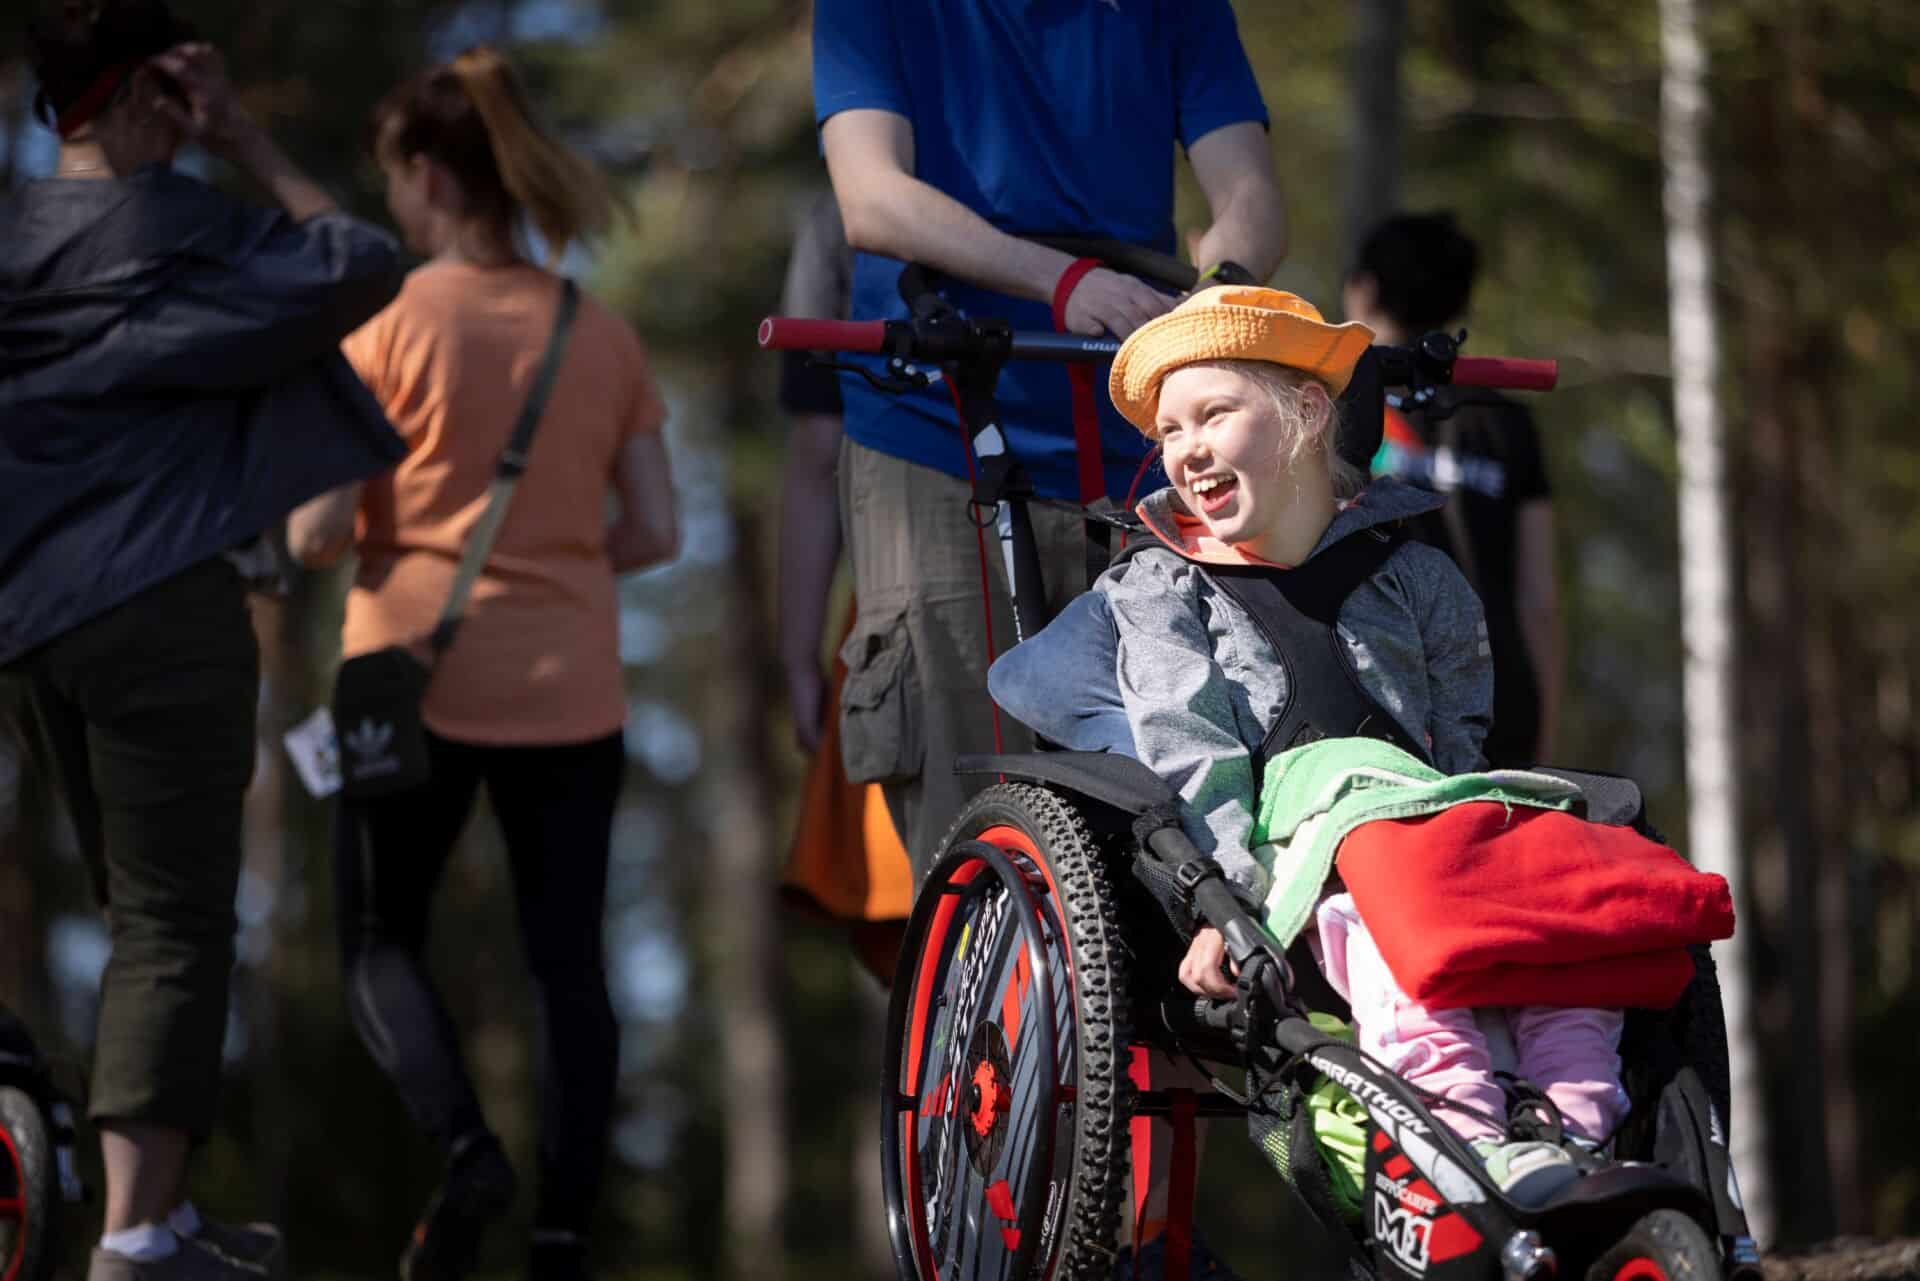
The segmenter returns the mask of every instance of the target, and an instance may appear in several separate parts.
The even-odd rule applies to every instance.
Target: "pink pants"
[[[1487,1039],[1472,1009],[1428,1010],[1401,990],[1358,914],[1351,894],[1339,893],[1324,900],[1317,909],[1317,954],[1330,984],[1351,1004],[1359,1047],[1406,1080],[1430,1092],[1494,1118],[1507,1115],[1504,1094],[1495,1077]],[[1619,1041],[1625,1017],[1621,1011],[1589,1008],[1511,1007],[1504,1010],[1516,1051],[1515,1073],[1539,1086],[1558,1107],[1571,1132],[1595,1142],[1606,1139],[1628,1110],[1628,1099],[1620,1083]],[[1502,1129],[1479,1115],[1446,1108],[1439,1114],[1462,1138],[1501,1137]]]

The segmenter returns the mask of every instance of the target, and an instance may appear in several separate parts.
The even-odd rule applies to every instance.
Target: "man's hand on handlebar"
[[[1069,332],[1094,337],[1110,334],[1123,339],[1145,323],[1170,310],[1178,300],[1131,276],[1105,268],[1095,268],[1080,280],[1067,301],[1065,319]]]
[[[1219,999],[1230,999],[1236,995],[1236,989],[1226,972],[1227,950],[1225,941],[1219,929],[1204,926],[1196,932],[1178,970],[1179,981],[1189,990],[1198,995]]]

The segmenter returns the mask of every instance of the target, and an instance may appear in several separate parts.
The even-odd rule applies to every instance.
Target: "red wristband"
[[[1055,286],[1052,299],[1053,322],[1057,331],[1067,332],[1066,313],[1068,303],[1074,291],[1087,274],[1105,264],[1094,258],[1081,258],[1076,260],[1064,270]]]

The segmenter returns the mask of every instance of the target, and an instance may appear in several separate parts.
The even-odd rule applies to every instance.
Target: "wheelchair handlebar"
[[[954,318],[927,323],[905,320],[854,321],[769,315],[761,321],[756,338],[761,349],[888,355],[931,363],[987,357],[1064,362],[1099,362],[1112,359],[1122,343],[1118,339],[1033,331],[1013,331],[1000,324]],[[1402,384],[1416,380],[1512,391],[1548,391],[1558,383],[1556,360],[1455,355],[1452,343],[1430,355],[1416,349],[1376,348],[1391,355],[1385,364],[1389,383]]]
[[[852,353],[876,353],[884,350],[887,335],[885,321],[859,321],[769,316],[761,321],[758,331],[758,346],[770,350],[828,350]]]
[[[1118,339],[1035,331],[1013,331],[996,322],[955,319],[926,322],[899,320],[848,321],[772,316],[762,319],[756,336],[761,349],[892,355],[904,359],[933,363],[993,357],[1028,360],[1095,363],[1111,360],[1121,346]]]
[[[1524,391],[1550,391],[1557,384],[1557,361],[1546,359],[1534,359],[1458,356],[1453,362],[1451,380],[1453,385]]]
[[[1243,967],[1256,955],[1271,952],[1262,930],[1245,907],[1218,875],[1216,866],[1216,874],[1195,881],[1190,887],[1192,905],[1202,919],[1221,932],[1230,958],[1237,967]],[[1163,822],[1159,813],[1150,810],[1136,829],[1151,852],[1170,867],[1177,868],[1197,862],[1213,862],[1202,856],[1176,821]],[[1160,823],[1149,831],[1144,827],[1156,822]],[[1272,957],[1276,961],[1284,965],[1282,958]]]

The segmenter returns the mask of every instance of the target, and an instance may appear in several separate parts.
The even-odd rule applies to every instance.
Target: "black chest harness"
[[[1335,626],[1342,605],[1356,588],[1374,574],[1409,536],[1399,523],[1355,531],[1293,569],[1205,564],[1205,572],[1253,621],[1278,658],[1284,672],[1284,704],[1264,740],[1251,755],[1255,786],[1258,790],[1268,761],[1291,748],[1330,737],[1371,737],[1390,742],[1424,762],[1432,759],[1426,744],[1412,741],[1397,720],[1368,693]],[[1149,536],[1135,540],[1114,562],[1120,564],[1146,548],[1164,545]]]

